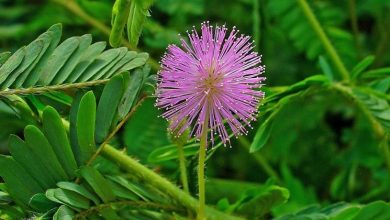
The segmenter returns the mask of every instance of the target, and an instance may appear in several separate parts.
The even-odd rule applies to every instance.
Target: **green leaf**
[[[352,220],[370,219],[375,220],[385,220],[390,218],[390,207],[389,203],[385,203],[384,201],[378,201],[371,203],[363,207]]]
[[[104,88],[98,104],[96,115],[97,116],[95,134],[95,139],[97,143],[102,143],[107,136],[112,126],[112,123],[118,110],[118,106],[123,94],[124,90],[124,83],[122,75],[117,75],[112,78]]]
[[[107,65],[103,68],[96,74],[89,79],[92,80],[96,80],[102,78],[102,79],[106,77],[103,77],[110,72],[113,68],[115,66],[122,61],[127,54],[127,52],[128,52],[126,47],[120,47],[122,48],[117,48],[119,51],[119,55],[114,59]]]
[[[57,189],[48,189],[47,191],[46,189],[45,195],[48,199],[56,203],[63,204],[64,204],[64,203],[56,198],[54,194],[55,194],[55,190]]]
[[[18,76],[20,75],[27,70],[38,57],[42,50],[44,46],[44,41],[40,40],[36,40],[31,43],[27,46],[25,48],[25,56],[22,62],[21,63],[9,76],[1,85],[1,89],[3,89],[7,88],[14,83]]]
[[[80,147],[78,142],[77,127],[77,117],[78,111],[80,104],[81,99],[84,95],[84,91],[81,91],[77,92],[73,100],[71,107],[69,116],[70,126],[69,135],[70,133],[70,139],[72,150],[72,151],[79,166],[83,164],[82,162],[81,153]]]
[[[54,197],[59,201],[60,201],[65,204],[75,208],[86,209],[87,209],[90,207],[90,203],[88,199],[81,195],[75,192],[69,190],[58,188],[56,189],[54,189]]]
[[[142,53],[137,54],[136,52],[132,51],[128,51],[125,56],[108,71],[103,75],[103,78],[110,78],[113,74],[120,73],[121,73],[126,70],[120,70],[124,68],[124,67],[128,69],[133,69],[142,65],[143,65],[146,63],[147,59],[142,60],[141,62],[144,61],[143,64],[139,65],[139,66],[135,65],[129,65],[139,61],[137,61],[137,60]]]
[[[43,96],[48,97],[48,98],[66,106],[72,107],[71,106],[71,105],[73,98],[65,93],[63,92],[57,91],[53,91],[49,93],[46,93],[42,94]]]
[[[0,68],[0,84],[2,84],[13,71],[18,68],[18,67],[22,62],[24,58],[25,54],[25,47],[22,47],[22,48],[15,52]]]
[[[8,192],[15,202],[22,207],[26,207],[28,205],[30,198],[34,195],[38,193],[43,192],[43,190],[39,185],[24,168],[19,165],[13,158],[8,156],[0,155],[0,175],[3,179],[6,185]]]
[[[77,114],[77,120],[76,125],[78,142],[80,150],[80,164],[86,163],[92,156],[96,149],[94,134],[95,132],[96,107],[96,100],[94,95],[92,91],[89,91],[81,98]]]
[[[285,188],[280,187],[275,185],[266,185],[259,189],[248,190],[243,198],[238,203],[236,210],[237,212],[247,216],[254,217],[264,216],[265,214],[269,213],[272,208],[279,205],[284,203],[288,200],[289,196],[289,191]]]
[[[101,214],[104,219],[109,220],[121,220],[122,218],[118,216],[114,210],[113,211],[112,207],[108,207],[103,209],[98,212]]]
[[[83,178],[84,178],[102,200],[105,203],[115,200],[115,196],[108,182],[107,181],[98,171],[91,167],[87,166],[80,168],[80,173]]]
[[[123,66],[121,68],[119,71],[120,72],[126,71],[140,67],[146,63],[149,57],[149,54],[144,52],[140,53],[138,53],[135,58],[131,60],[131,61],[127,63]],[[149,67],[146,65],[143,69],[144,73],[147,75],[148,75],[150,70],[147,69],[151,67]]]
[[[56,24],[49,28],[49,29],[46,33],[48,34],[50,39],[50,43],[47,48],[46,50],[42,50],[42,52],[36,65],[25,74],[23,75],[26,77],[24,81],[22,78],[18,79],[16,83],[15,88],[17,88],[23,84],[24,87],[30,87],[36,84],[41,76],[43,75],[41,74],[47,74],[43,71],[45,71],[45,67],[54,50],[55,50],[60,41],[62,33],[62,25],[60,24]],[[44,39],[44,34],[40,36]]]
[[[13,54],[10,52],[3,52],[1,53],[0,54],[0,68],[5,62],[5,61],[9,59],[9,57]]]
[[[130,0],[116,0],[112,11],[112,17],[111,21],[112,25],[112,29],[110,35],[109,41],[111,46],[114,47],[118,47],[122,43],[123,35],[123,30],[126,24],[126,21],[129,15],[130,7]]]
[[[334,79],[334,74],[329,64],[326,59],[322,56],[319,56],[319,64],[324,74],[329,80],[329,81],[333,81]]]
[[[298,6],[296,1],[284,0],[272,1],[266,4],[265,4],[268,19],[274,19],[278,22],[277,29],[284,39],[280,41],[286,40],[286,37],[290,39],[289,46],[291,44],[300,51],[305,52],[308,59],[312,60],[317,59],[318,55],[325,54],[325,49],[322,45],[315,31],[311,28],[310,23],[299,6]],[[350,32],[342,28],[340,24],[345,21],[345,13],[344,9],[349,7],[337,7],[330,1],[323,2],[309,1],[311,7],[313,7],[316,17],[322,27],[343,61],[347,67],[356,62],[355,44],[353,36]],[[274,47],[276,51],[279,46],[275,45]],[[272,35],[276,37],[280,35]],[[274,54],[277,55],[278,51]]]
[[[375,57],[373,56],[368,56],[361,61],[352,69],[351,74],[352,78],[355,79],[359,78],[362,73],[368,66],[372,64],[375,59]]]
[[[227,212],[230,207],[230,204],[228,199],[226,198],[222,198],[224,199],[219,200],[216,206],[218,209],[219,210],[226,212]]]
[[[137,155],[137,157],[141,159],[146,161],[148,156],[151,151],[161,146],[167,145],[169,143],[167,135],[167,122],[163,119],[158,117],[160,112],[154,107],[155,99],[151,99],[147,98],[132,116],[126,124],[125,129],[124,142],[127,148],[127,152],[132,155]],[[147,148],[143,146],[151,146]]]
[[[24,134],[27,145],[31,148],[36,157],[41,161],[45,167],[46,175],[52,176],[57,182],[63,180],[67,180],[68,177],[61,165],[52,147],[44,135],[37,127],[28,124],[24,130]]]
[[[261,149],[267,142],[270,136],[272,130],[273,124],[273,118],[271,115],[265,122],[261,124],[260,128],[258,129],[255,135],[254,139],[251,144],[250,148],[250,152],[253,153]]]
[[[43,75],[42,73],[40,80],[40,84],[44,85],[48,85],[54,78],[56,75],[66,63],[67,62],[78,47],[80,42],[78,37],[72,37],[68,39],[67,39],[58,46],[53,52],[53,53],[48,60],[45,66],[42,70]]]
[[[135,184],[120,176],[107,176],[108,179],[111,180],[125,188],[136,195],[143,200],[148,201],[150,200],[147,198],[153,198],[153,195],[152,195],[145,190]]]
[[[8,193],[1,191],[0,192],[0,203],[4,203],[8,204],[12,202],[12,198],[10,197]]]
[[[92,41],[92,37],[89,33],[78,38],[76,39],[79,41],[77,49],[75,51],[66,63],[56,75],[50,83],[51,84],[59,84],[64,82],[69,76],[75,68],[78,63],[88,47],[90,46]]]
[[[133,72],[130,74],[130,78],[125,78],[125,87],[126,89],[122,98],[120,104],[118,112],[118,118],[121,119],[125,117],[125,116],[130,110],[134,103],[135,99],[137,96],[141,88],[144,81],[149,73],[150,68],[148,70],[146,66],[144,69],[137,69]]]
[[[45,67],[47,66],[50,59],[52,59],[52,52],[56,50],[57,46],[60,41],[62,33],[62,26],[61,24],[58,24],[51,26],[47,32],[51,38],[50,43],[50,44],[46,50],[41,56],[38,62],[35,67],[31,70],[31,74],[28,74],[28,75],[25,81],[17,83],[17,84],[21,85],[22,82],[24,87],[29,87],[35,85],[38,81],[41,76],[45,73],[46,69]]]
[[[149,14],[148,10],[151,6],[153,4],[153,0],[132,0],[131,2],[129,16],[128,14],[127,28],[127,32],[129,41],[132,46],[135,47],[138,45],[139,38],[142,32],[142,29],[145,22],[146,18]]]
[[[167,146],[159,147],[151,152],[148,157],[148,162],[153,163],[157,163],[175,159],[179,158],[178,157],[178,147],[174,144],[172,144]],[[199,149],[199,144],[197,143],[193,143],[187,145],[183,148],[185,157],[186,156],[190,156],[195,155],[198,153]]]
[[[75,214],[73,210],[64,205],[60,206],[58,210],[57,210],[53,216],[53,220],[72,220]]]
[[[363,104],[365,108],[367,108],[374,118],[383,128],[386,132],[390,132],[390,106],[386,100],[378,97],[373,94],[368,90],[366,90],[363,88],[356,88],[352,90],[354,96]]]
[[[2,217],[4,217],[4,219],[25,219],[26,216],[19,210],[16,208],[12,206],[3,204],[0,204],[0,213]],[[4,216],[5,214],[7,216]],[[5,218],[8,217],[10,218]]]
[[[41,193],[37,193],[39,194],[36,194],[30,199],[29,204],[30,207],[39,212],[44,213],[58,206],[58,204],[53,202],[46,197],[45,194]]]
[[[92,193],[90,192],[84,187],[75,183],[69,182],[60,182],[56,184],[59,188],[68,190],[79,194],[92,201],[97,205],[100,204],[99,198]]]
[[[386,67],[388,68],[383,68],[371,70],[368,71],[363,73],[362,76],[362,78],[366,79],[385,78],[390,76],[390,67]]]
[[[288,88],[281,92],[277,93],[265,98],[264,103],[276,101],[286,96],[302,91],[310,87],[326,85],[329,81],[327,77],[323,75],[316,75],[305,78],[305,79],[290,86]]]
[[[44,165],[40,160],[40,158],[35,155],[30,147],[28,147],[26,143],[21,139],[17,136],[11,135],[9,139],[9,148],[10,152],[13,157],[39,184],[43,189],[46,189],[55,186],[56,180],[45,172],[41,172],[46,169]]]
[[[116,49],[112,49],[105,51],[96,58],[88,67],[76,81],[87,81],[95,75],[99,73],[103,69],[119,56],[122,48],[114,48]]]
[[[329,220],[351,220],[356,216],[360,209],[360,207],[347,207],[340,210],[336,213],[332,213]]]
[[[93,62],[104,50],[106,46],[106,42],[98,42],[89,46],[83,54],[79,62],[66,80],[66,82],[75,82],[83,73]]]
[[[1,55],[0,76],[0,87],[2,90],[9,89],[16,89],[35,87],[41,87],[59,85],[59,84],[92,81],[110,78],[114,75],[145,65],[148,58],[148,53],[137,53],[134,51],[128,51],[126,47],[111,49],[104,52],[106,42],[100,42],[91,45],[92,40],[91,35],[84,35],[80,37],[72,37],[65,40],[59,45],[62,32],[62,26],[59,24],[53,26],[26,47],[21,48],[9,58],[9,53],[4,53]],[[89,86],[91,84],[79,84],[77,88]],[[32,93],[37,90],[32,89],[30,90],[26,89],[25,93]],[[52,90],[57,90],[63,87],[56,87]]]
[[[35,217],[35,220],[53,220],[53,216],[58,209],[57,207],[55,208],[54,208],[44,213],[40,216]]]
[[[331,204],[323,208],[316,205],[311,205],[295,213],[282,216],[275,219],[278,220],[299,220],[303,219],[326,220],[385,220],[389,219],[390,215],[390,204],[382,201],[376,201],[366,205],[353,204],[349,204],[342,202]]]
[[[111,188],[116,197],[121,198],[127,200],[129,200],[134,201],[139,199],[139,197],[131,191],[121,185],[109,180],[108,181],[110,185],[110,189]]]
[[[72,151],[67,134],[60,116],[56,110],[49,106],[44,109],[42,116],[43,124],[43,130],[57,157],[67,174],[71,179],[75,177],[75,171],[77,168],[77,164]]]

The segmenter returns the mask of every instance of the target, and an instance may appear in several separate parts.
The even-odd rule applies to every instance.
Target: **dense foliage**
[[[203,21],[237,27],[241,33],[252,36],[266,66],[265,97],[260,106],[258,118],[248,135],[231,139],[232,147],[224,147],[219,139],[207,152],[206,211],[207,219],[324,219],[341,220],[390,219],[390,165],[390,52],[390,2],[386,0],[307,1],[303,0],[223,0],[162,0],[0,0],[0,186],[0,219],[19,219],[32,217],[38,219],[192,219],[197,213],[197,172],[199,143],[193,138],[175,137],[167,131],[168,122],[160,117],[161,111],[154,107],[156,78],[159,67],[158,62],[169,44],[179,44],[179,34],[196,27]]]

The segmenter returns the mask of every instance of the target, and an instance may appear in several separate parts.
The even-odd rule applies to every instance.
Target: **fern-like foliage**
[[[366,205],[350,204],[343,202],[332,204],[325,207],[321,207],[318,205],[312,205],[302,210],[292,214],[283,215],[283,216],[276,218],[276,220],[288,220],[311,219],[335,219],[350,220],[373,219],[387,219],[390,214],[390,204],[382,201],[377,201]]]
[[[145,64],[148,58],[148,54],[131,51],[124,47],[105,50],[106,44],[105,42],[92,43],[92,38],[89,34],[78,37],[71,37],[59,44],[62,32],[62,27],[59,23],[51,27],[44,33],[28,45],[21,48],[11,55],[10,53],[4,53],[0,54],[0,95],[19,93],[30,93],[55,89],[60,89],[72,85],[75,87],[82,87],[105,82],[110,78],[115,75],[122,72],[132,70]]]
[[[319,55],[324,53],[324,49],[315,33],[310,26],[301,9],[297,5],[297,1],[285,0],[281,0],[279,1],[268,1],[267,7],[267,11],[269,14],[271,19],[275,19],[279,22],[281,27],[293,42],[294,46],[299,50],[305,53],[308,58],[312,60],[317,59]],[[347,31],[342,29],[341,26],[345,20],[345,13],[340,9],[336,7],[329,1],[315,1],[310,3],[319,21],[340,55],[345,64],[349,67],[355,64],[357,59],[352,34]]]
[[[352,94],[356,97],[357,101],[361,103],[367,110],[370,115],[376,120],[383,129],[384,132],[389,133],[390,133],[390,107],[387,100],[376,96],[373,94],[361,88],[357,88],[353,90]]]
[[[103,174],[93,167],[89,165],[99,146],[105,143],[115,129],[119,120],[129,113],[149,71],[147,66],[142,69],[137,69],[130,78],[128,73],[116,75],[106,84],[97,103],[94,92],[79,92],[73,101],[70,118],[70,126],[65,125],[59,113],[53,107],[46,107],[42,114],[42,126],[28,125],[24,130],[24,139],[14,135],[10,137],[9,142],[10,156],[0,155],[0,175],[4,180],[5,184],[0,186],[0,201],[1,213],[16,219],[34,216],[40,219],[86,219],[92,219],[102,215],[104,219],[123,219],[121,213],[125,208],[132,213],[125,215],[140,218],[146,218],[152,214],[164,217],[165,211],[180,213],[183,211],[177,206],[172,206],[172,202],[164,193],[137,182],[137,177],[133,177],[110,174]]]

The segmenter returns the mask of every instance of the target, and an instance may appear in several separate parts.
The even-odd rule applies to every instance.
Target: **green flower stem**
[[[197,220],[204,220],[205,218],[205,176],[204,171],[205,167],[206,151],[207,147],[208,129],[208,123],[209,117],[208,110],[206,113],[200,140],[199,158],[198,165],[198,173],[199,201],[199,208],[197,218]]]
[[[326,35],[324,31],[307,2],[305,1],[307,0],[297,0],[306,17],[310,24],[313,29],[319,38],[330,58],[334,64],[338,71],[342,80],[349,81],[350,77],[348,71],[344,65],[338,54],[335,49]]]
[[[148,168],[144,166],[134,159],[130,157],[124,153],[107,144],[102,149],[101,154],[106,158],[116,163],[124,170],[136,176],[141,180],[146,182],[157,189],[165,193],[175,200],[181,205],[191,211],[195,212],[199,209],[199,205],[198,201],[180,189],[169,181]],[[242,220],[242,218],[237,217],[226,214],[209,207],[206,207],[206,215],[208,220],[218,220],[222,219],[227,220]]]
[[[177,145],[179,158],[179,164],[180,170],[181,180],[183,187],[184,191],[189,194],[189,190],[187,174],[186,165],[186,159],[184,153],[183,145],[182,144],[178,144],[180,145]]]

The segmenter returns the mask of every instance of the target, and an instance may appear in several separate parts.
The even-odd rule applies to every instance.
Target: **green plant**
[[[231,133],[232,148],[225,148],[218,138],[213,147],[205,151],[206,171],[206,219],[344,219],[385,219],[389,218],[390,180],[390,105],[390,68],[389,43],[390,6],[387,0],[368,1],[350,0],[344,2],[293,0],[227,0],[222,3],[216,0],[170,0],[148,1],[131,0],[103,1],[82,0],[12,1],[0,0],[0,219],[192,219],[198,212],[198,181],[196,172],[198,165],[199,141],[194,138],[178,138],[167,132],[168,123],[159,117],[161,111],[154,107],[159,58],[168,44],[180,43],[177,33],[182,33],[201,21],[239,27],[241,32],[253,35],[256,50],[264,54],[263,60],[267,67],[265,93],[254,128],[247,136],[235,139]],[[116,48],[107,48],[106,39]],[[92,35],[100,41],[92,43]]]

